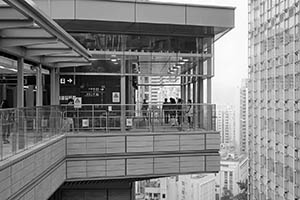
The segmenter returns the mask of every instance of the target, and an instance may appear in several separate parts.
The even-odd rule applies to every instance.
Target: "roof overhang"
[[[30,0],[3,0],[8,4],[0,4],[0,51],[4,52],[4,53],[18,57],[22,57],[26,60],[49,67],[57,67],[64,66],[68,63],[75,66],[82,65],[87,65],[90,63],[89,59],[91,56],[87,50],[61,27],[44,13],[38,9],[34,2]]]
[[[56,20],[63,28],[69,32],[100,32],[107,33],[130,34],[164,35],[173,36],[214,36],[216,39],[234,27],[234,12],[235,8],[231,7],[206,6],[200,5],[165,3],[161,3],[149,1],[144,2],[140,1],[112,0],[103,0],[99,1],[91,0],[63,1],[57,1],[51,0],[51,4],[46,1],[37,1],[38,5],[46,12],[50,13],[52,18]]]

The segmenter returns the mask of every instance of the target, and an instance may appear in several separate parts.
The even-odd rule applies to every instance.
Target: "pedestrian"
[[[170,121],[172,126],[175,126],[176,124],[176,100],[174,98],[170,98],[169,112],[170,116]]]
[[[71,97],[69,100],[68,98],[68,103],[66,113],[67,129],[67,131],[74,131],[74,120],[75,114],[74,105],[74,101]]]
[[[193,121],[194,109],[192,103],[192,102],[189,98],[186,110],[186,114],[188,123],[189,129],[193,127]]]
[[[148,120],[148,107],[149,109],[148,104],[146,101],[146,99],[144,99],[143,102],[141,109],[144,122],[147,118]]]
[[[169,123],[169,104],[168,106],[169,103],[167,98],[165,98],[164,101],[162,108],[164,117],[164,123],[167,124]]]
[[[179,98],[177,101],[177,107],[176,105],[177,110],[176,108],[177,112],[177,119],[178,125],[181,125],[183,121],[183,117],[182,119],[183,115],[183,112],[182,99]]]
[[[3,99],[1,103],[1,108],[6,110],[3,110],[2,113],[2,135],[3,143],[6,144],[10,143],[8,139],[9,139],[10,134],[11,130],[10,131],[11,123],[11,116],[10,110],[7,110],[9,107],[8,103],[6,99]]]

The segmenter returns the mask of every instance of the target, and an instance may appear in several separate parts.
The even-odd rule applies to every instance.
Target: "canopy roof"
[[[45,66],[52,67],[62,67],[82,65],[87,65],[91,56],[86,49],[54,21],[37,8],[37,6],[30,0],[4,0],[5,4],[0,2],[0,52],[17,57],[22,57],[26,60],[36,63],[40,63]]]
[[[162,35],[175,36],[186,36],[199,37],[214,36],[216,40],[225,33],[234,27],[234,12],[235,8],[231,7],[208,6],[187,4],[165,3],[149,1],[117,0],[87,0],[65,1],[50,0],[48,1],[37,1],[37,4],[63,27],[67,32],[90,32],[107,33],[130,34]]]

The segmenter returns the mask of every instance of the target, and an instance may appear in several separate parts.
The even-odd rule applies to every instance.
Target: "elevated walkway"
[[[187,131],[178,127],[166,126],[160,123],[149,124],[154,128],[147,131],[139,131],[135,128],[123,131],[119,130],[108,131],[91,129],[78,129],[73,132],[68,132],[63,129],[63,112],[57,108],[47,109],[41,107],[25,111],[21,109],[14,109],[2,110],[2,116],[13,113],[15,114],[14,118],[10,123],[12,130],[8,145],[1,142],[0,181],[0,196],[6,199],[47,199],[65,182],[97,180],[143,179],[183,174],[200,173],[216,173],[219,169],[219,133],[213,130],[195,129]],[[164,131],[157,131],[164,127]]]

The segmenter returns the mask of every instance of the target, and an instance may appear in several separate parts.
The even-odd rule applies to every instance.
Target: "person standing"
[[[8,110],[3,110],[2,113],[2,133],[3,143],[6,144],[10,143],[8,139],[9,139],[10,133],[11,120],[10,119],[10,111]],[[8,103],[6,99],[3,99],[1,103],[1,107],[2,109],[6,109],[10,107],[9,106]]]
[[[143,102],[141,109],[142,113],[143,119],[144,120],[148,119],[148,102],[147,104],[146,99],[144,99]]]
[[[170,120],[172,126],[176,126],[176,100],[174,98],[170,98],[169,110]]]
[[[178,125],[181,125],[183,121],[183,117],[182,119],[183,115],[183,112],[182,99],[179,98],[177,101],[177,107],[176,105],[177,109],[177,119]]]
[[[67,123],[67,131],[73,131],[74,133],[74,119],[75,115],[74,104],[74,100],[72,99],[68,99],[68,102],[66,114],[67,119],[66,117]]]
[[[162,108],[164,116],[164,123],[167,124],[169,123],[169,104],[168,106],[169,103],[167,98],[165,98]]]
[[[189,98],[186,111],[186,114],[188,123],[189,129],[192,128],[193,128],[193,117],[194,113],[193,108],[194,110],[192,103],[192,102]]]

